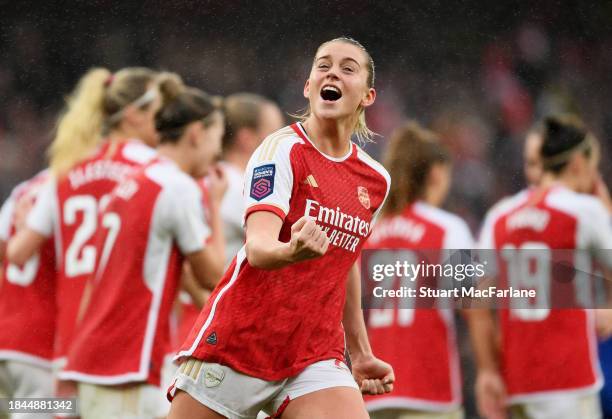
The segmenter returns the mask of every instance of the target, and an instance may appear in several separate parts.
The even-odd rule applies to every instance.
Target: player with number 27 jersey
[[[156,151],[135,140],[116,144],[107,142],[99,148],[93,156],[75,166],[59,180],[52,178],[41,192],[37,201],[27,218],[27,226],[36,232],[49,237],[54,234],[58,251],[57,257],[59,268],[57,283],[57,330],[55,354],[60,360],[65,358],[74,334],[80,303],[86,280],[94,271],[98,255],[93,242],[94,234],[98,228],[112,228],[112,226],[99,225],[98,212],[106,197],[122,179],[137,167],[147,163],[155,156]]]
[[[60,377],[100,385],[111,385],[145,381],[159,387],[163,359],[170,349],[170,314],[176,295],[182,269],[183,256],[201,250],[210,234],[210,230],[204,219],[201,190],[194,180],[186,174],[172,161],[163,158],[148,165],[120,185],[113,194],[107,207],[101,212],[101,219],[118,226],[115,246],[107,246],[112,231],[98,230],[96,245],[101,255],[91,299],[70,352],[67,368]],[[106,362],[99,362],[102,356]]]

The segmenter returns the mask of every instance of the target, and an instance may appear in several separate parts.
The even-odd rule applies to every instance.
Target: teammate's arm
[[[55,211],[53,203],[55,192],[54,182],[48,182],[39,193],[34,204],[34,196],[28,194],[20,199],[15,205],[15,216],[14,218],[16,233],[7,243],[6,256],[7,261],[20,266],[24,264],[41,248],[44,243],[53,233]]]
[[[47,239],[47,237],[27,227],[26,227],[21,230],[13,237],[9,241],[6,247],[6,258],[8,262],[20,266],[24,264],[38,251]]]
[[[499,371],[496,343],[496,331],[492,314],[489,309],[472,309],[464,311],[468,326],[477,368],[476,395],[478,410],[482,416],[493,419],[500,418],[505,418],[505,387]]]
[[[198,309],[202,308],[208,299],[210,295],[210,291],[207,289],[202,287],[200,284],[195,278],[189,264],[185,263],[183,266],[183,271],[181,277],[181,288],[190,296],[193,303]]]
[[[218,164],[211,168],[208,178],[208,192],[209,198],[208,202],[209,214],[209,226],[211,231],[211,235],[207,242],[207,246],[215,251],[219,260],[226,261],[225,238],[223,226],[223,220],[221,214],[221,204],[228,187],[228,183],[227,176]],[[223,264],[221,264],[221,270],[223,270]]]
[[[256,211],[249,215],[246,222],[246,254],[249,264],[254,267],[262,269],[278,269],[294,263],[322,256],[326,251],[329,245],[329,241],[326,235],[321,229],[310,217],[304,216],[294,223],[291,228],[291,239],[286,244],[278,240],[283,221],[280,217],[269,211]]]
[[[0,270],[2,269],[2,265],[5,257],[7,240],[8,240],[10,233],[10,228],[14,203],[14,199],[11,195],[5,202],[2,206],[0,210]],[[1,281],[1,275],[0,277],[0,283]]]
[[[394,372],[390,365],[376,358],[373,354],[369,343],[361,306],[361,292],[358,266],[354,264],[348,274],[346,298],[343,317],[343,325],[345,332],[347,345],[352,364],[353,374],[362,392],[366,394],[383,394],[393,390]]]
[[[207,246],[197,251],[185,254],[185,257],[191,268],[191,270],[196,281],[203,287],[210,290],[214,289],[217,283],[223,274],[223,267],[224,259],[220,258],[217,253],[213,248]]]

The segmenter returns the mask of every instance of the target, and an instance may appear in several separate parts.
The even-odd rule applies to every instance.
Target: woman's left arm
[[[356,262],[349,272],[347,284],[346,299],[344,308],[343,323],[345,331],[347,344],[351,361],[353,375],[363,394],[382,394],[392,391],[395,378],[393,370],[390,365],[374,356],[369,342],[361,305],[361,292],[359,272]]]

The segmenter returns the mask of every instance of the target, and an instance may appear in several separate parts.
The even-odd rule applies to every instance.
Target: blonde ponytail
[[[362,146],[370,142],[374,142],[374,137],[376,134],[367,126],[365,114],[365,108],[361,107],[359,111],[357,122],[354,129],[353,133],[359,142]]]
[[[58,121],[55,138],[49,149],[50,169],[57,176],[62,176],[74,165],[91,153],[101,141],[101,132],[105,118],[104,103],[106,84],[111,76],[111,72],[103,68],[95,68],[88,71],[81,79],[77,87],[68,99],[66,111]]]

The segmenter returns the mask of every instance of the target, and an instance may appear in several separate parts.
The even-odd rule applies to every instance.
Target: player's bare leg
[[[227,419],[196,400],[187,393],[179,390],[176,394],[172,402],[170,412],[167,419],[183,419],[187,418],[192,419]]]
[[[361,393],[356,389],[348,387],[334,387],[321,390],[296,398],[290,402],[280,418],[285,419],[369,419],[369,415],[366,411]]]

